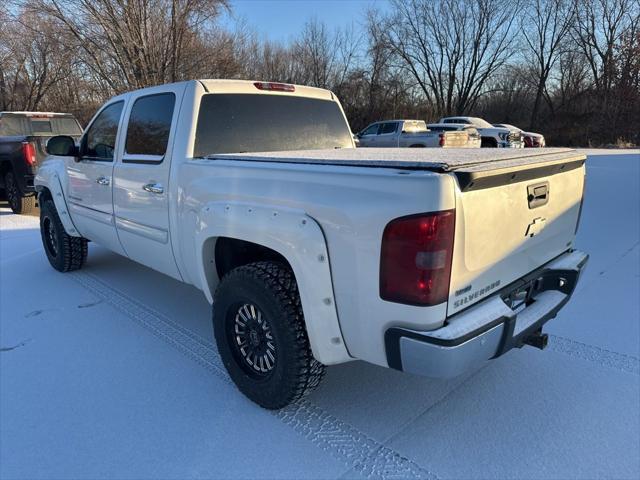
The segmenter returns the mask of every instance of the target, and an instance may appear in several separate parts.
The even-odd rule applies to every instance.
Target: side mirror
[[[48,140],[46,146],[46,150],[47,154],[51,155],[62,156],[71,156],[76,157],[78,154],[78,149],[76,146],[75,141],[72,137],[64,135],[60,135],[52,137]]]

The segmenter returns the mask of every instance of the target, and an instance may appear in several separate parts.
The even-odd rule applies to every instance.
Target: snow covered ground
[[[0,478],[403,478],[640,478],[640,151],[589,151],[587,196],[577,246],[591,254],[590,265],[572,301],[546,329],[551,335],[549,348],[543,352],[530,348],[514,351],[450,382],[431,380],[357,362],[330,368],[322,386],[307,400],[274,414],[260,409],[239,394],[228,379],[213,347],[209,305],[198,291],[91,244],[88,266],[80,272],[60,275],[49,266],[40,245],[37,217],[20,217],[0,208]]]

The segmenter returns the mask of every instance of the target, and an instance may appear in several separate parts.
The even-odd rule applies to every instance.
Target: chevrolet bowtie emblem
[[[528,225],[525,235],[527,237],[532,237],[538,234],[543,230],[545,226],[546,218],[538,217],[533,220],[533,222]]]

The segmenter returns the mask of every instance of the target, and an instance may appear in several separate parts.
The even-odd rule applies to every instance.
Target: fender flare
[[[71,218],[62,185],[61,180],[66,174],[66,170],[63,161],[53,158],[48,160],[40,167],[34,180],[34,185],[38,194],[39,203],[45,189],[49,190],[59,216],[67,234],[73,236],[80,237],[81,235],[74,224]]]
[[[220,236],[253,242],[279,252],[289,263],[297,280],[307,331],[312,351],[317,360],[326,365],[341,363],[352,360],[347,351],[340,327],[335,301],[328,251],[322,229],[313,218],[300,211],[245,203],[227,202],[211,202],[203,206],[197,216],[195,244],[198,274],[201,287],[209,302],[213,304],[213,293],[219,281],[215,267],[215,242]]]

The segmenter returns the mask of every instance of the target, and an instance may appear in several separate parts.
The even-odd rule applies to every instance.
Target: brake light
[[[381,251],[380,286],[380,298],[393,302],[423,306],[437,305],[446,301],[448,297],[451,272],[452,255],[455,225],[455,210],[450,210],[398,218],[390,222],[384,230]]]
[[[257,89],[270,91],[295,92],[295,86],[290,84],[279,83],[269,82],[254,82],[254,85]]]
[[[574,236],[577,234],[579,227],[581,219],[582,212],[586,190],[586,183],[587,179],[586,174],[583,177],[583,187],[581,199],[580,201],[578,214],[575,228],[574,232]]]
[[[442,147],[445,145],[445,137],[444,133],[440,133],[439,136],[439,146]]]
[[[29,142],[22,142],[22,152],[24,161],[29,165],[33,167],[36,163],[36,156],[35,147],[33,143]]]

